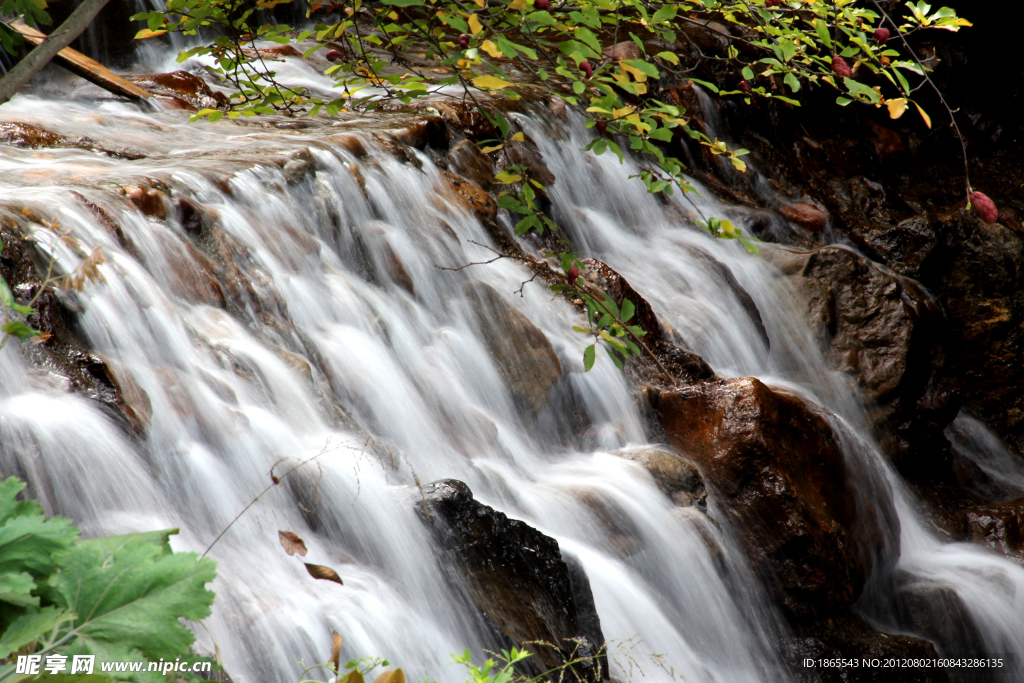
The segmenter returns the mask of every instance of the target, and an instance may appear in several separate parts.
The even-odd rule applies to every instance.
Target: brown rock
[[[755,378],[738,378],[661,391],[654,406],[672,446],[693,459],[719,504],[728,513],[740,543],[755,570],[760,574],[789,616],[799,619],[842,612],[860,596],[874,558],[884,548],[885,534],[877,516],[896,519],[890,503],[878,501],[874,510],[858,509],[855,485],[836,437],[827,421],[800,399],[769,388]]]
[[[408,127],[393,132],[396,139],[403,144],[422,150],[429,146],[440,151],[448,150],[450,139],[448,127],[441,116],[430,116]]]
[[[168,214],[168,199],[165,193],[154,188],[146,188],[136,185],[124,187],[125,193],[130,202],[144,215],[164,220]]]
[[[475,215],[482,221],[493,221],[496,217],[498,208],[494,199],[485,191],[465,178],[446,171],[440,170],[441,175],[447,182],[448,190],[445,194],[448,198],[464,207],[467,211]]]
[[[633,41],[629,40],[607,47],[603,50],[603,54],[606,58],[617,61],[638,59],[642,58],[642,54],[637,44]]]
[[[991,504],[973,507],[966,510],[966,520],[973,541],[984,543],[1004,554],[1024,558],[1024,497],[1007,503]]]
[[[810,252],[764,249],[765,256],[776,263],[806,295],[809,318],[825,343],[834,365],[856,378],[870,404],[870,417],[885,454],[905,476],[917,481],[947,476],[950,456],[943,429],[955,417],[960,405],[960,395],[943,339],[947,324],[941,310],[928,293],[915,281],[902,277],[849,250],[838,247],[825,247]]]
[[[449,479],[425,485],[416,499],[417,509],[434,535],[439,552],[454,564],[472,599],[501,648],[512,644],[527,648],[535,655],[525,662],[531,671],[545,672],[560,666],[574,652],[579,656],[596,655],[605,644],[586,574],[576,561],[563,559],[557,542],[525,524],[477,502],[466,483]],[[579,672],[586,681],[596,680],[594,667],[581,666]],[[548,643],[556,647],[545,647],[537,643]]]
[[[228,99],[223,93],[212,90],[206,82],[200,77],[187,71],[179,70],[169,73],[159,74],[133,75],[125,77],[133,82],[154,93],[160,95],[179,98],[193,107],[200,109],[207,108],[217,109],[227,105]]]
[[[480,152],[477,146],[469,141],[463,140],[452,146],[448,156],[450,171],[473,182],[483,189],[488,190],[493,185],[494,175],[491,159]]]
[[[649,303],[616,271],[606,264],[594,258],[588,258],[581,261],[588,268],[584,275],[586,279],[611,296],[617,305],[621,306],[623,301],[628,299],[633,303],[635,310],[634,316],[630,323],[638,325],[648,333],[644,340],[649,342],[667,340],[667,335],[665,331]]]
[[[827,223],[827,215],[818,207],[812,204],[804,202],[797,202],[781,208],[780,212],[786,219],[815,234],[820,233],[825,227]]]
[[[535,412],[547,406],[549,390],[561,376],[561,363],[551,344],[542,331],[490,286],[480,282],[472,282],[466,288],[466,293],[473,303],[479,326],[489,350],[506,378],[514,395],[525,403],[528,408]]]

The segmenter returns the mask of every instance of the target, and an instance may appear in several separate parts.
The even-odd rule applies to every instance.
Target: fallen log
[[[35,48],[0,81],[0,104],[7,101],[51,59],[60,66],[110,92],[137,101],[148,100],[153,94],[128,80],[116,75],[99,63],[81,53],[66,46],[71,42],[87,27],[106,0],[94,0],[94,5],[99,5],[91,15],[80,16],[75,26],[68,27],[76,17],[78,10],[49,37],[19,20],[9,22],[8,26],[22,35]],[[86,7],[84,2],[78,9]]]

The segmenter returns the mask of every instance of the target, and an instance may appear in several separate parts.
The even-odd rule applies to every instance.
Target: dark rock
[[[744,552],[789,616],[799,620],[841,612],[860,596],[867,576],[886,545],[886,527],[896,518],[890,500],[876,500],[871,511],[858,505],[857,482],[848,467],[838,441],[828,421],[800,399],[767,387],[755,378],[737,378],[659,392],[654,406],[671,445],[695,461],[716,501],[729,516]]]
[[[212,90],[206,82],[201,77],[186,71],[180,70],[163,74],[130,75],[125,77],[155,94],[178,98],[196,109],[216,109],[226,106],[229,99],[222,93]]]
[[[894,614],[896,623],[899,628],[919,635],[936,644],[937,649],[944,654],[983,653],[987,652],[984,642],[963,601],[952,588],[931,583],[907,573],[898,572],[895,577],[895,588],[893,595],[895,599]]]
[[[449,170],[454,173],[473,182],[484,190],[489,190],[494,180],[494,174],[490,158],[480,152],[476,145],[466,140],[462,140],[452,146],[448,156]]]
[[[577,562],[563,559],[557,542],[525,524],[474,500],[468,486],[460,481],[448,479],[425,485],[416,507],[436,539],[438,551],[456,568],[474,603],[494,629],[499,640],[523,646],[534,654],[527,663],[543,672],[560,666],[575,652],[580,652],[582,642],[594,655],[604,647],[604,639],[585,573]],[[538,641],[554,645],[556,649],[536,645]],[[585,680],[599,680],[595,674]]]
[[[972,507],[966,510],[966,521],[971,537],[974,541],[986,544],[1004,554],[1024,559],[1024,497],[1007,503],[991,504]]]
[[[933,659],[938,657],[935,646],[928,641],[910,636],[881,633],[873,630],[858,616],[850,614],[826,620],[798,629],[797,633],[783,640],[780,648],[783,658],[801,683],[912,683],[949,683],[949,677],[944,669],[916,667],[895,670],[882,666],[863,666],[864,660],[879,660],[884,663],[893,659]],[[854,660],[851,664],[843,666],[813,666],[804,666],[805,659],[818,660]]]
[[[699,505],[703,507],[707,495],[702,477],[694,464],[674,453],[653,447],[619,451],[612,452],[623,458],[637,463],[646,469],[660,488],[676,505],[683,506]]]
[[[806,294],[810,322],[817,328],[835,366],[854,377],[870,403],[869,414],[885,454],[905,476],[918,481],[949,477],[950,453],[943,431],[960,410],[959,393],[947,347],[943,342],[948,324],[937,304],[917,282],[898,275],[849,250],[837,247],[826,247],[813,251],[765,250],[765,255],[776,263]]]
[[[629,40],[604,48],[603,53],[605,57],[615,61],[641,59],[643,56],[638,45],[634,41]]]
[[[498,292],[488,285],[480,282],[473,282],[466,286],[466,293],[474,305],[477,321],[489,351],[507,380],[514,395],[532,411],[538,412],[548,404],[549,391],[561,375],[561,366],[557,355],[544,333],[523,314],[508,303]]]
[[[400,142],[411,147],[422,150],[429,146],[440,151],[448,151],[450,139],[448,127],[441,116],[429,116],[407,128],[393,132],[395,137]]]
[[[805,202],[798,202],[785,206],[780,209],[780,213],[788,220],[815,234],[822,232],[826,226],[828,219],[827,214],[815,205]]]
[[[587,268],[584,277],[609,295],[619,307],[627,299],[633,303],[635,311],[633,318],[630,323],[639,326],[648,333],[644,340],[645,342],[660,341],[667,341],[668,337],[657,316],[648,302],[616,271],[606,264],[594,258],[588,258],[581,261]]]
[[[145,215],[162,220],[167,217],[169,201],[165,192],[155,188],[149,188],[138,185],[131,185],[123,188],[127,198],[137,209]]]

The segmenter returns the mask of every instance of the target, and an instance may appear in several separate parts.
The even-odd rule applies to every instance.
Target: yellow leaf
[[[513,85],[512,83],[491,75],[482,75],[472,79],[473,83],[477,88],[499,90]]]
[[[149,28],[140,30],[135,36],[134,39],[137,40],[142,40],[162,35],[168,32],[164,30],[152,31]]]
[[[477,5],[482,8],[486,7],[486,0],[473,0],[473,2]]]
[[[387,16],[394,21],[397,21],[399,18],[398,14],[393,11],[387,14]]]
[[[906,109],[907,101],[905,98],[889,99],[886,103],[889,113],[891,119],[898,119],[902,116]]]
[[[499,58],[502,54],[494,42],[490,40],[484,40],[480,47],[483,50],[493,58]]]
[[[481,149],[481,153],[485,154],[500,150],[504,147],[503,143],[498,145],[485,147]]]
[[[523,142],[525,138],[524,137],[524,133],[522,132],[516,132],[511,138],[512,141],[519,142]]]
[[[647,74],[640,70],[625,63],[621,63],[620,65],[624,71],[628,72],[638,82],[645,82],[648,78]]]
[[[501,172],[496,175],[495,178],[499,183],[504,184],[510,184],[522,180],[522,176],[516,174],[512,174],[505,172]]]
[[[731,221],[727,220],[722,220],[720,224],[720,228],[723,234],[731,236],[735,234],[735,228]]]
[[[920,115],[929,129],[931,128],[931,119],[923,109],[915,101],[914,104],[918,111]]]
[[[480,33],[483,29],[481,22],[476,14],[470,14],[468,18],[468,25],[470,30],[473,35]]]
[[[405,676],[403,670],[400,668],[393,670],[385,671],[375,679],[374,683],[406,683]]]
[[[527,8],[527,4],[525,0],[515,0],[509,4],[509,9],[515,11],[519,11],[523,10]]]

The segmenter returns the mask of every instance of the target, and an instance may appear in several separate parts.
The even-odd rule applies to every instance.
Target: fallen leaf
[[[331,662],[334,666],[334,672],[340,672],[340,653],[342,645],[342,638],[337,631],[333,631],[330,663]]]
[[[508,87],[512,85],[512,83],[491,75],[481,75],[471,80],[475,86],[482,89],[500,89]]]
[[[337,583],[343,586],[343,582],[337,572],[330,568],[325,566],[307,563],[305,563],[307,571],[313,578],[332,581]]]
[[[293,556],[297,553],[301,556],[306,556],[307,550],[304,541],[293,532],[289,531],[279,531],[279,541],[289,556]]]

